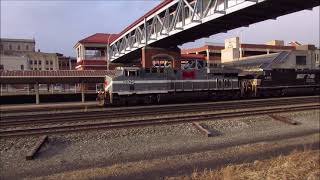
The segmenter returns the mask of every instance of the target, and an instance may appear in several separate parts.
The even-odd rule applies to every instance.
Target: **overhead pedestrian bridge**
[[[126,62],[141,58],[142,48],[148,46],[160,48],[176,47],[185,43],[194,41],[198,39],[206,37],[240,27],[246,26],[255,23],[270,19],[275,19],[280,16],[306,9],[311,9],[320,4],[320,0],[164,0],[164,1],[140,18],[126,28],[113,39],[108,47],[108,53],[109,59],[113,62]]]

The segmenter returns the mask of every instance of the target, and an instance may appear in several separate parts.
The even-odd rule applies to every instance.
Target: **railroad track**
[[[79,105],[69,106],[65,105],[50,107],[41,107],[29,108],[27,107],[23,109],[11,109],[13,110],[4,109],[0,108],[0,112],[1,116],[5,117],[10,116],[14,117],[18,117],[20,116],[15,116],[16,113],[32,113],[37,112],[36,116],[37,115],[46,115],[44,114],[69,113],[64,111],[77,111],[81,110],[86,111],[108,111],[111,109],[119,109],[114,107],[110,108],[102,107],[97,107],[96,105],[90,104],[88,105]],[[320,96],[305,96],[299,97],[285,97],[285,100],[286,99],[293,98],[297,98],[295,99],[302,98],[310,98],[315,97],[320,98]],[[206,102],[197,102],[197,104],[201,104],[203,103],[208,104],[213,103],[217,103],[229,102],[227,101]],[[237,99],[240,101],[261,100],[260,98],[258,99],[251,99],[241,100]],[[266,98],[263,100],[268,101],[274,99],[272,98]],[[180,106],[183,104],[175,104],[175,106]],[[278,99],[284,99],[283,97]],[[32,114],[29,115],[32,116]]]
[[[57,105],[53,107],[48,106],[46,107],[38,107],[32,108],[28,107],[23,109],[20,108],[16,109],[0,109],[0,113],[3,114],[7,114],[24,113],[30,113],[35,112],[35,110],[39,113],[50,113],[60,111],[69,111],[82,109],[85,110],[102,110],[106,108],[104,107],[98,107],[97,104],[93,105],[94,104],[90,104],[88,105],[66,105],[60,105],[62,106]]]
[[[27,128],[4,130],[0,130],[0,137],[9,137],[22,136],[35,135],[52,134],[70,132],[84,131],[93,130],[108,129],[121,128],[138,127],[145,126],[166,124],[181,123],[208,120],[215,120],[229,118],[244,117],[270,114],[286,112],[301,111],[319,109],[320,105],[301,105],[293,107],[283,107],[281,108],[277,107],[257,109],[250,110],[246,110],[235,112],[224,112],[208,114],[200,115],[187,115],[176,117],[155,118],[143,119],[139,119],[123,121],[111,122],[106,122],[86,123],[69,125],[59,126],[49,126],[33,128]]]
[[[125,118],[129,118],[139,116],[157,115],[176,114],[198,112],[205,112],[214,110],[237,109],[253,108],[257,107],[276,106],[292,104],[315,103],[319,102],[316,98],[312,97],[307,98],[289,99],[283,99],[260,101],[248,101],[226,102],[222,102],[211,104],[203,103],[205,104],[194,104],[191,106],[174,106],[162,107],[160,108],[156,106],[151,108],[149,107],[144,107],[137,109],[128,109],[125,111],[121,109],[115,110],[96,111],[88,112],[79,112],[69,113],[51,114],[33,115],[19,116],[14,116],[2,117],[0,124],[1,128],[8,128],[17,126],[34,125],[57,124],[76,122],[86,122],[99,121],[103,119]]]

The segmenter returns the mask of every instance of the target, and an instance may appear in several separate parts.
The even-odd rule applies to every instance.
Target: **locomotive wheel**
[[[144,98],[144,102],[142,103],[147,104],[152,104],[153,102],[153,98],[150,94],[150,96],[145,96]]]
[[[98,102],[98,106],[103,107],[101,106],[105,106],[105,99],[99,99]]]

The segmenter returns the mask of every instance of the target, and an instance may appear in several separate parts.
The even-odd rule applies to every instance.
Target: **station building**
[[[83,39],[79,41],[75,44],[74,48],[76,51],[76,60],[77,60],[75,69],[78,70],[102,70],[113,69],[118,65],[114,64],[108,64],[107,53],[107,47],[114,39],[117,35],[115,34],[97,33]]]

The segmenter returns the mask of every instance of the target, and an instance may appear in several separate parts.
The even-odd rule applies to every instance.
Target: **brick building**
[[[77,59],[74,57],[66,56],[62,55],[64,54],[56,53],[58,57],[59,70],[75,70],[76,65],[77,63]]]

